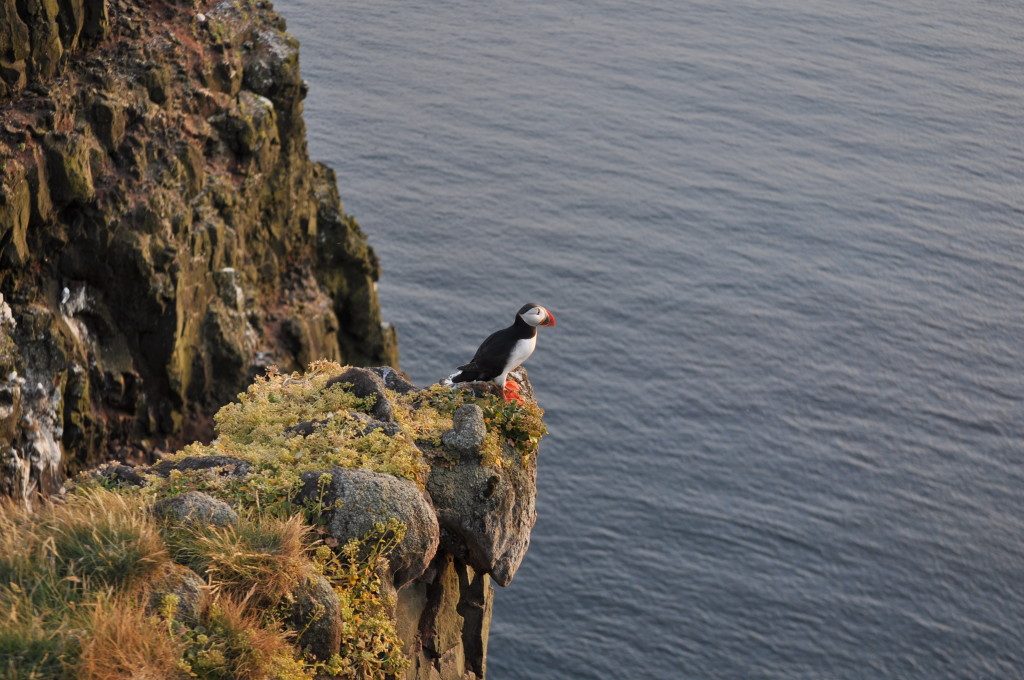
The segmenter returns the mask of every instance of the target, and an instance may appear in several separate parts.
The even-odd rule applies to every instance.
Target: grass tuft
[[[178,676],[179,662],[183,645],[180,641],[169,635],[156,616],[147,615],[134,599],[122,596],[113,598],[101,597],[92,607],[74,676],[82,680],[164,680]]]
[[[295,650],[291,643],[294,633],[283,631],[279,624],[265,622],[260,612],[250,603],[223,595],[212,605],[207,624],[201,632],[189,631],[184,637],[188,646],[185,654],[187,668],[192,675],[213,680],[312,680],[312,669],[294,656]]]
[[[20,679],[61,677],[67,660],[79,654],[82,633],[91,629],[96,602],[145,579],[170,559],[155,525],[142,500],[95,489],[45,506],[35,513],[9,503],[0,507],[0,660],[0,670],[5,678]]]
[[[237,527],[220,528],[211,526],[183,525],[168,530],[168,540],[177,561],[191,568],[206,578],[215,591],[263,604],[276,602],[296,585],[306,570],[309,560],[306,551],[311,529],[303,520],[300,514],[286,519],[271,517],[259,518],[243,516]]]

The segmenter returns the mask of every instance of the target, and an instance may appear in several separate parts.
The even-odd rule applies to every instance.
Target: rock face
[[[382,322],[375,286],[380,266],[357,223],[342,210],[333,171],[309,160],[301,111],[306,85],[299,75],[297,43],[264,0],[0,0],[0,493],[24,500],[60,489],[66,474],[111,458],[124,462],[94,473],[108,485],[127,488],[165,478],[205,479],[211,487],[255,478],[257,463],[227,456],[198,456],[160,463],[144,478],[133,465],[212,433],[211,414],[272,363],[287,373],[321,357],[373,369],[351,369],[338,379],[375,402],[353,430],[372,445],[401,441],[426,461],[415,481],[371,471],[325,467],[304,480],[316,494],[323,473],[330,473],[323,526],[339,544],[379,521],[397,518],[406,528],[405,538],[390,557],[387,587],[395,588],[395,621],[411,664],[407,680],[472,680],[484,677],[494,582],[508,584],[523,559],[535,517],[536,448],[493,433],[478,405],[458,407],[449,429],[424,443],[410,434],[398,406],[429,403],[438,393],[422,392],[399,375],[395,331]],[[311,574],[296,594],[291,618],[300,645],[320,659],[329,659],[345,633],[332,615],[341,605],[324,579]],[[149,606],[155,610],[174,602],[180,620],[197,620],[208,594],[199,575],[183,568],[169,571],[153,584]],[[165,500],[154,510],[166,521],[233,525],[239,518],[228,503],[192,490]],[[288,437],[312,437],[329,422],[319,417],[286,428]],[[482,384],[469,386],[478,396],[495,390]],[[523,397],[533,399],[523,371]]]
[[[454,535],[449,542],[455,555],[478,571],[488,573],[502,586],[508,585],[525,556],[529,544],[530,532],[536,520],[535,498],[536,494],[536,467],[520,460],[499,469],[469,464],[473,454],[460,453],[458,463],[453,466],[433,466],[428,484],[428,490],[434,502],[440,525],[446,534]]]
[[[0,239],[0,493],[24,498],[58,489],[66,473],[111,457],[138,462],[157,449],[172,450],[185,442],[210,436],[210,416],[270,363],[294,371],[313,359],[328,358],[357,365],[398,363],[395,332],[382,322],[375,287],[380,265],[355,221],[342,211],[333,171],[309,160],[301,107],[306,88],[298,69],[298,45],[266,2],[176,2],[172,0],[0,0]]]
[[[406,643],[412,664],[406,676],[408,680],[475,680],[486,677],[486,654],[493,607],[494,589],[488,574],[481,574],[449,554],[442,554],[436,559],[428,578],[421,579],[399,592],[396,614],[399,634]]]
[[[341,543],[365,533],[375,522],[394,517],[407,526],[410,534],[393,555],[392,573],[397,590],[396,618],[398,631],[412,664],[406,675],[407,680],[471,680],[485,678],[487,645],[494,598],[493,581],[507,586],[525,557],[536,516],[536,455],[525,456],[517,447],[503,444],[500,465],[485,465],[480,455],[488,429],[481,408],[474,403],[458,407],[452,417],[452,428],[443,434],[441,451],[431,456],[425,507],[412,482],[362,470],[333,468],[329,481],[318,483],[319,473],[305,474],[306,486],[300,497],[317,497],[324,507],[341,506],[325,512],[329,533]],[[362,396],[375,390],[363,374],[371,372],[387,377],[387,368],[353,369],[334,381],[352,383],[354,392]],[[533,391],[525,369],[520,369],[521,394],[533,401]],[[488,393],[489,385],[472,383],[465,388],[475,393]],[[439,527],[441,540],[424,539]],[[392,412],[394,405],[377,402],[374,406]],[[404,394],[416,389],[403,380]]]

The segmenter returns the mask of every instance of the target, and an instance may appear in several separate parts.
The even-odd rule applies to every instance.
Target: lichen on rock
[[[65,468],[71,473],[110,458],[135,463],[212,433],[211,414],[272,363],[290,372],[322,357],[355,365],[399,363],[394,330],[383,324],[375,286],[381,266],[355,220],[343,212],[334,173],[309,159],[301,105],[307,89],[300,75],[298,44],[266,1],[85,0],[0,2],[0,82],[0,289],[18,327],[0,334],[1,387],[13,394],[12,370],[24,378],[22,408],[40,435],[0,428],[0,448],[7,459],[0,471],[0,492],[23,496],[59,489]],[[56,446],[56,463],[46,468],[31,463],[31,449],[44,439]],[[29,390],[41,395],[29,410]]]

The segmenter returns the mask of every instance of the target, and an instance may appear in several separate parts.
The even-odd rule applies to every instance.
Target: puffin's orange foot
[[[507,380],[504,385],[503,394],[506,401],[514,401],[520,404],[524,403],[519,393],[520,387],[517,383],[511,380]]]

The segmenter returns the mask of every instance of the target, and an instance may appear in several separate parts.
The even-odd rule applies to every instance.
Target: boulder
[[[109,464],[100,467],[90,473],[90,477],[97,479],[103,480],[106,484],[118,487],[137,486],[144,486],[146,483],[145,479],[133,468],[129,466],[121,464]]]
[[[303,487],[297,498],[298,502],[316,503],[324,508],[321,517],[328,534],[342,545],[350,540],[361,538],[374,530],[374,525],[395,518],[406,527],[406,534],[401,542],[388,557],[390,574],[395,587],[399,588],[422,574],[433,559],[439,545],[439,530],[437,517],[422,491],[412,481],[366,470],[335,467],[326,473],[331,477],[325,485],[321,480],[322,472],[309,472],[302,475]]]
[[[189,491],[181,495],[161,500],[154,505],[154,514],[158,517],[183,523],[204,524],[221,527],[236,525],[239,519],[237,514],[228,504],[202,492],[194,491]]]
[[[442,529],[443,547],[478,571],[490,574],[499,585],[508,585],[522,561],[529,546],[531,530],[536,521],[536,459],[532,456],[525,459],[516,448],[502,442],[502,465],[493,467],[482,465],[479,453],[486,433],[483,413],[477,405],[467,404],[456,410],[453,419],[453,429],[442,434],[442,443],[457,458],[438,457],[432,465],[427,487]],[[460,388],[481,395],[497,388],[491,383],[465,383]],[[533,392],[524,368],[518,371],[522,395],[532,401]]]
[[[331,379],[325,384],[325,388],[339,383],[352,385],[351,390],[358,397],[365,397],[372,396],[375,400],[374,404],[370,411],[370,415],[380,421],[391,422],[395,419],[393,406],[386,396],[384,380],[376,373],[368,369],[352,367],[336,377]]]
[[[191,625],[196,625],[205,606],[208,594],[205,581],[196,573],[184,566],[169,562],[153,580],[150,586],[150,594],[147,604],[147,613],[162,613],[166,596],[173,595],[177,600],[172,613],[174,620]]]
[[[307,650],[317,659],[325,661],[339,651],[343,633],[343,624],[339,614],[340,602],[330,582],[322,575],[311,572],[292,593],[293,603],[289,619],[289,626],[298,632],[297,646]]]
[[[479,453],[484,442],[486,431],[486,427],[482,410],[477,404],[466,404],[459,407],[453,415],[453,429],[446,431],[442,436],[443,445],[463,454],[474,454]]]
[[[405,375],[397,370],[389,366],[370,367],[369,370],[379,376],[383,381],[386,388],[401,394],[405,394],[417,389],[413,383],[409,381]]]

